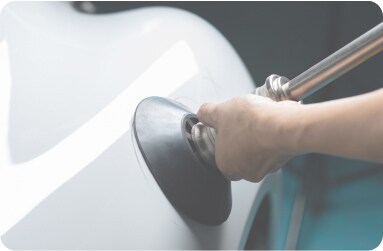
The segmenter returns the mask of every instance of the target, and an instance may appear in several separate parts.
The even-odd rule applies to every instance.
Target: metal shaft
[[[287,99],[298,101],[310,95],[331,82],[337,78],[355,67],[383,50],[383,22],[373,28],[323,60],[299,75],[284,85],[282,87],[288,98]]]

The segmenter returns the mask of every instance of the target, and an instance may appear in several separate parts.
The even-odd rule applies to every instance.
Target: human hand
[[[300,152],[293,147],[296,140],[302,133],[294,128],[294,123],[298,120],[301,105],[293,101],[286,101],[276,102],[271,99],[251,94],[234,98],[219,104],[213,104],[209,103],[202,105],[197,114],[200,121],[204,124],[212,127],[216,129],[217,133],[215,144],[215,157],[217,165],[220,170],[228,179],[235,180],[245,179],[252,182],[259,182],[267,173],[275,171],[281,167],[293,156]]]

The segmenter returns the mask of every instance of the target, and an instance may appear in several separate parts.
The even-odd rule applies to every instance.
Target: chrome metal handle
[[[383,22],[378,25],[343,47],[326,58],[302,73],[293,79],[287,82],[285,77],[283,80],[279,79],[277,75],[273,75],[268,78],[263,86],[256,88],[255,93],[263,96],[267,96],[277,101],[286,100],[293,100],[298,101],[307,97],[328,84],[337,78],[383,50]]]

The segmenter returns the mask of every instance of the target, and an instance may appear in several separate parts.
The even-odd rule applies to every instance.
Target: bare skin
[[[325,102],[316,104],[302,105],[292,101],[275,102],[270,99],[254,95],[247,95],[234,98],[219,104],[204,104],[198,112],[198,117],[201,122],[217,129],[216,146],[216,162],[218,167],[225,176],[232,180],[245,179],[252,182],[259,182],[267,173],[275,171],[282,167],[292,156],[308,153],[322,153],[349,158],[360,159],[383,163],[383,88],[370,93],[348,98]]]

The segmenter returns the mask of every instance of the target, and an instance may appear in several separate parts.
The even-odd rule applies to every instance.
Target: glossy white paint
[[[15,2],[7,5],[0,16],[1,55],[9,54],[9,64],[5,55],[0,62],[2,77],[0,99],[1,103],[0,152],[2,157],[0,172],[0,231],[2,243],[12,249],[114,249],[163,248],[170,249],[219,248],[236,249],[242,246],[253,217],[264,195],[272,190],[273,202],[278,203],[279,174],[271,175],[262,183],[234,182],[232,186],[233,194],[233,208],[229,219],[221,226],[211,227],[196,223],[177,212],[162,193],[144,162],[138,149],[131,130],[132,116],[139,101],[148,96],[166,96],[179,101],[195,110],[204,102],[218,102],[233,96],[250,92],[254,86],[241,60],[224,37],[205,21],[190,13],[172,8],[148,8],[108,15],[95,16],[78,13],[66,2]]]

